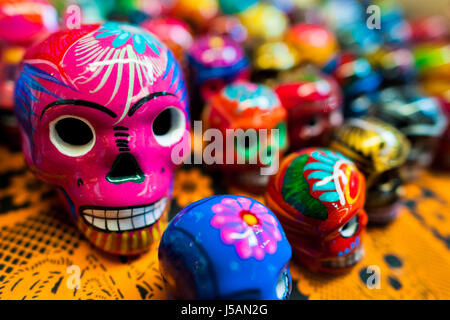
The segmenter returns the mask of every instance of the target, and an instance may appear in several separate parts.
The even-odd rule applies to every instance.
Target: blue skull
[[[291,277],[288,266],[292,251],[279,221],[269,209],[257,201],[247,197],[231,195],[222,195],[202,199],[184,208],[171,222],[163,234],[159,249],[160,270],[165,281],[169,297],[177,299],[268,299],[275,300],[288,299],[291,291]]]

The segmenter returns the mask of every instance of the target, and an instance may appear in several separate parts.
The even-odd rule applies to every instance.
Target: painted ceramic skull
[[[243,48],[229,37],[220,35],[207,35],[196,38],[188,53],[188,58],[195,87],[200,90],[200,95],[204,101],[209,100],[213,95],[218,93],[224,86],[234,81],[241,80],[245,80],[249,78],[249,61]]]
[[[169,297],[179,299],[261,299],[280,300],[289,298],[291,290],[291,277],[288,264],[292,253],[291,247],[278,220],[268,208],[253,199],[241,196],[229,195],[221,195],[200,200],[183,209],[172,221],[164,232],[159,249],[160,270],[167,286]]]
[[[379,72],[374,70],[369,61],[362,56],[358,56],[354,52],[348,51],[342,51],[326,65],[323,70],[326,73],[331,75],[339,84],[344,94],[344,117],[359,117],[367,114],[367,109],[370,103],[363,103],[357,100],[367,101],[376,96],[378,88],[382,82],[382,78]]]
[[[182,74],[171,52],[150,33],[131,25],[108,22],[102,25],[87,25],[77,29],[60,31],[28,50],[24,59],[21,73],[16,85],[15,107],[21,128],[23,149],[28,163],[34,172],[43,180],[58,186],[72,217],[86,237],[98,247],[108,252],[124,254],[135,254],[147,249],[159,236],[169,203],[175,165],[171,158],[171,152],[175,145],[188,143],[189,117],[187,94]]]
[[[362,118],[349,119],[337,131],[335,136],[331,144],[331,148],[335,149],[353,160],[365,175],[367,180],[367,198],[365,206],[371,223],[386,223],[393,220],[398,214],[400,207],[400,198],[402,191],[403,182],[400,176],[400,169],[405,164],[410,148],[410,143],[400,131],[388,124],[375,118],[366,117]]]
[[[447,125],[447,120],[439,102],[436,98],[422,94],[418,88],[412,85],[397,87],[390,87],[385,89],[380,92],[378,103],[372,110],[372,115],[390,124],[401,131],[408,139],[411,143],[411,148],[403,174],[406,180],[412,180],[418,177],[423,169],[431,164],[438,143]]]
[[[342,101],[343,99],[341,91],[335,80],[330,77],[323,74],[312,68],[302,68],[285,72],[280,75],[279,83],[275,88],[283,106],[286,110],[288,115],[288,133],[291,150],[296,150],[302,148],[314,146],[326,146],[334,129],[342,124],[343,120]]]
[[[225,148],[222,154],[218,155],[224,164],[220,167],[225,171],[239,172],[238,178],[233,176],[234,182],[244,186],[257,189],[266,186],[269,175],[260,175],[260,168],[270,166],[274,161],[278,162],[288,145],[286,130],[286,112],[282,106],[275,92],[266,86],[245,81],[241,81],[228,85],[212,98],[204,111],[203,116],[204,129],[218,129],[227,140],[231,135],[235,134],[234,149]],[[230,156],[235,159],[234,164],[227,164],[226,159]],[[266,136],[258,134],[261,129],[266,131]],[[273,129],[277,129],[278,139],[273,134]],[[250,132],[255,134],[250,137]],[[239,163],[239,159],[244,160]]]
[[[47,0],[0,0],[0,125],[6,129],[8,133],[18,135],[17,122],[13,114],[14,96],[14,84],[19,66],[26,49],[32,42],[37,40],[41,37],[45,37],[50,32],[55,31],[58,27],[56,10]]]
[[[310,269],[329,273],[341,273],[347,271],[363,257],[363,251],[361,238],[367,222],[367,216],[363,208],[365,199],[365,180],[363,175],[349,159],[338,153],[323,148],[310,148],[295,152],[283,159],[278,174],[272,177],[269,183],[266,195],[267,206],[276,214],[284,229],[287,237],[293,249],[294,256],[303,264]]]

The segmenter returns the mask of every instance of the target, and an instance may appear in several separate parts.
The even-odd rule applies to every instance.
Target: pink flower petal
[[[223,216],[219,215],[215,215],[211,220],[210,223],[212,226],[216,228],[220,228],[222,225],[226,223],[226,218]]]
[[[256,215],[264,214],[268,213],[268,209],[262,205],[258,203],[254,203],[250,211]]]
[[[248,244],[248,239],[241,239],[243,240],[239,240],[235,245],[236,250],[239,256],[244,259],[248,259],[252,255],[252,251]]]
[[[270,226],[266,224],[264,224],[262,228],[263,228],[263,233],[269,237],[276,240],[276,241],[280,241],[282,239],[281,234],[278,228],[273,226]]]
[[[273,226],[274,227],[278,226],[278,223],[276,219],[271,215],[267,213],[268,214],[264,214],[257,217],[264,222],[265,222],[269,225]]]
[[[232,229],[223,228],[222,230],[221,228],[221,237],[223,242],[227,244],[233,244],[236,240],[233,235],[234,235],[235,231]]]
[[[249,210],[250,208],[250,204],[251,206],[252,202],[251,200],[247,198],[246,198],[241,197],[237,198],[237,200],[240,204],[243,210]]]
[[[236,200],[237,199],[228,198],[224,198],[223,200],[222,198],[221,204],[225,205],[226,206],[232,210],[238,212],[241,210],[241,206],[239,204]]]
[[[266,252],[272,254],[276,252],[277,248],[277,241],[281,241],[282,237],[278,227],[278,222],[269,212],[267,208],[260,204],[254,202],[250,199],[240,197],[236,199],[228,198],[222,199],[221,203],[213,205],[211,209],[215,213],[210,222],[211,226],[220,229],[220,235],[223,243],[230,245],[234,245],[237,254],[243,259],[247,259],[253,257],[258,260],[262,260]],[[242,220],[241,215],[242,210],[247,210],[254,214],[262,223],[256,225],[250,226]],[[257,245],[250,246],[248,237],[242,238],[243,235],[249,233],[250,230],[257,238]]]
[[[266,244],[264,248],[267,253],[272,254],[276,252],[277,248],[277,242],[274,240],[269,240]]]
[[[265,250],[259,246],[254,246],[252,252],[253,250],[253,256],[258,260],[262,260],[264,258],[265,254]]]

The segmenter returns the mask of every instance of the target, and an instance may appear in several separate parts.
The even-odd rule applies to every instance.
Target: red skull
[[[294,254],[300,262],[310,269],[330,273],[340,273],[348,270],[362,258],[363,254],[361,243],[361,237],[367,222],[367,216],[363,208],[365,199],[365,181],[364,177],[350,160],[342,155],[327,149],[315,148],[309,148],[289,155],[281,162],[279,173],[271,178],[266,195],[267,204],[277,216],[280,221],[293,248]]]
[[[343,118],[341,109],[342,101],[342,95],[339,87],[333,79],[318,72],[314,69],[305,68],[285,73],[281,75],[281,82],[275,89],[275,90],[288,114],[288,132],[291,149],[294,150],[301,148],[313,146],[324,146],[328,144],[333,129],[342,124]]]

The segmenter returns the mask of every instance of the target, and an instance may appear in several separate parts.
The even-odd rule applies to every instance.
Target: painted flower
[[[275,106],[279,105],[279,101],[277,97],[272,90],[267,87],[263,85],[258,85],[246,83],[238,83],[226,87],[224,93],[228,99],[237,101],[239,103],[237,111],[240,113],[247,109],[258,108],[264,110],[272,110]]]
[[[147,45],[150,47],[155,54],[159,55],[160,51],[160,47],[159,42],[155,37],[146,31],[138,27],[123,23],[113,22],[106,22],[99,28],[95,37],[96,39],[100,39],[112,36],[114,36],[114,40],[112,42],[113,47],[117,48],[122,46],[130,40],[131,37],[134,50],[140,54],[144,53]]]
[[[318,199],[323,202],[338,202],[342,205],[354,203],[360,194],[361,189],[358,172],[352,162],[341,154],[324,149],[310,153],[311,160],[304,166],[305,176],[308,181],[313,180],[312,187],[312,192],[319,191],[321,193]]]
[[[181,169],[177,171],[174,184],[173,195],[177,202],[180,207],[185,207],[191,203],[199,200],[213,195],[213,191],[211,186],[212,182],[210,177],[205,175],[197,168],[192,168],[194,169],[188,170]]]
[[[258,260],[262,260],[266,253],[272,254],[276,252],[277,248],[277,242],[282,240],[281,234],[278,228],[278,223],[265,206],[253,200],[242,197],[235,198],[223,198],[221,202],[213,205],[211,209],[215,214],[211,220],[211,225],[215,228],[220,229],[220,233],[223,243],[234,246],[237,253],[242,259],[248,259],[252,257]]]

